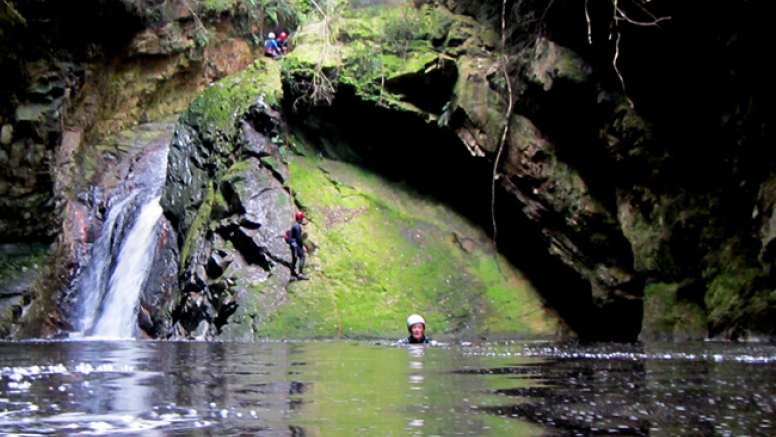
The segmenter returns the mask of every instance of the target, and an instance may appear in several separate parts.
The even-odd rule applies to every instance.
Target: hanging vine
[[[497,247],[497,225],[495,213],[495,196],[496,182],[498,178],[498,167],[509,130],[509,121],[512,111],[514,102],[510,78],[508,72],[508,58],[506,48],[506,8],[507,0],[503,0],[501,12],[501,37],[502,59],[502,69],[506,82],[508,102],[504,117],[504,126],[500,140],[493,168],[491,182],[491,217],[493,229],[493,241],[494,247]]]
[[[662,21],[671,19],[671,16],[657,17],[642,6],[640,0],[630,0],[630,4],[634,5],[651,18],[647,21],[642,21],[630,18],[620,4],[620,0],[612,0],[612,20],[610,28],[609,39],[615,39],[615,51],[612,60],[612,65],[623,89],[623,93],[631,108],[634,108],[634,103],[627,94],[625,81],[621,72],[618,66],[618,61],[620,54],[620,46],[622,35],[617,29],[619,21],[639,26],[657,26]],[[593,45],[592,34],[592,22],[589,10],[589,0],[585,0],[585,15],[587,27],[587,34],[588,44]]]

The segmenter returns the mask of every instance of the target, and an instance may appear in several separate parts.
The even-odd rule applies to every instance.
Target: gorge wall
[[[765,40],[761,4],[731,1],[712,9],[699,2],[562,2],[539,2],[516,2],[512,11],[521,10],[520,19],[510,15],[505,36],[513,45],[510,71],[514,108],[504,153],[501,184],[525,205],[524,211],[542,227],[551,251],[588,280],[599,308],[630,306],[629,302],[644,302],[643,335],[705,335],[731,338],[773,334],[774,299],[770,253],[774,156],[768,140],[767,115],[770,102],[764,60],[759,53]],[[496,24],[500,5],[492,2],[490,11],[472,2],[449,2],[451,7]],[[479,77],[496,91],[507,91],[496,75]],[[479,145],[491,153],[495,151],[493,135]],[[524,38],[525,27],[537,29],[538,39]],[[467,111],[470,120],[480,117]]]
[[[618,3],[557,1],[419,3],[408,9],[360,9],[340,16],[336,26],[312,22],[300,28],[289,56],[278,64],[260,62],[196,101],[179,123],[174,140],[165,208],[181,242],[180,298],[169,297],[164,335],[222,335],[225,327],[236,338],[320,329],[324,336],[349,327],[369,336],[369,319],[330,323],[341,303],[356,294],[331,292],[333,305],[318,323],[292,289],[314,302],[314,290],[283,285],[283,244],[272,239],[295,207],[309,208],[317,219],[311,230],[332,234],[341,221],[314,186],[336,186],[341,194],[345,172],[332,177],[335,161],[354,164],[441,201],[494,235],[497,247],[578,337],[615,341],[655,337],[742,339],[775,334],[772,273],[773,155],[768,145],[766,118],[769,95],[760,48],[765,40],[762,5],[730,0],[722,7],[664,1]],[[3,158],[11,164],[3,178],[3,203],[14,213],[0,225],[4,241],[16,244],[47,243],[72,232],[63,212],[90,183],[85,175],[72,176],[72,166],[106,154],[76,153],[88,143],[141,121],[184,110],[205,84],[249,65],[249,44],[221,37],[198,46],[198,16],[167,3],[109,2],[94,10],[127,18],[102,47],[80,39],[58,48],[68,56],[33,55],[7,30],[2,41],[16,56],[1,60],[16,72],[3,100]],[[427,298],[469,308],[462,314],[427,304],[437,325],[450,333],[485,329],[473,321],[497,311],[499,300],[489,290],[461,296],[460,288],[479,289],[478,280],[460,278]],[[46,291],[66,289],[79,258],[60,241]],[[327,290],[342,290],[342,283],[386,284],[371,276],[322,275],[331,281]],[[324,272],[343,261],[325,258],[338,244],[313,238],[322,247],[320,267]],[[460,230],[453,244],[486,248],[485,240]],[[289,170],[302,181],[328,174],[329,181],[295,189]],[[258,274],[234,288],[229,268]],[[47,311],[42,324],[52,328],[67,318]],[[250,208],[251,192],[278,193]],[[412,232],[427,228],[407,225],[406,238],[420,244]],[[553,326],[531,321],[537,332],[550,333]],[[21,2],[15,2],[20,16],[35,17]],[[6,9],[3,22],[22,26]],[[53,298],[28,292],[31,301]],[[245,52],[241,62],[224,53]],[[232,90],[246,90],[236,102]],[[496,322],[492,331],[508,332]],[[347,205],[340,212],[366,207]],[[65,14],[62,22],[78,23]],[[513,316],[521,311],[506,304]]]
[[[67,3],[31,1],[3,2],[0,8],[0,78],[3,84],[0,94],[0,165],[0,205],[5,213],[0,220],[0,242],[9,256],[0,262],[3,305],[1,334],[28,337],[48,337],[72,330],[78,285],[73,279],[90,263],[89,251],[98,234],[107,204],[117,187],[128,178],[144,144],[152,148],[153,141],[126,140],[148,135],[157,128],[116,137],[119,132],[145,122],[156,121],[186,109],[195,95],[212,82],[243,69],[254,58],[252,33],[261,32],[251,11],[228,4],[191,5],[185,1],[99,1],[86,0]],[[24,323],[8,324],[13,318]],[[172,136],[172,124],[165,135]]]

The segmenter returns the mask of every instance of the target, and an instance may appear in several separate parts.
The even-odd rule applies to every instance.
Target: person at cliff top
[[[286,54],[288,51],[288,35],[285,31],[281,31],[278,37],[278,38],[277,42],[280,49],[281,53]]]
[[[275,34],[273,32],[269,32],[267,40],[265,40],[264,45],[265,56],[271,57],[274,59],[278,59],[281,55],[281,50],[277,42]]]
[[[425,322],[424,318],[416,314],[412,314],[407,319],[406,324],[410,335],[396,343],[398,344],[430,344],[434,342],[425,336]]]
[[[295,216],[296,221],[289,231],[288,243],[290,247],[292,255],[291,274],[293,279],[309,280],[309,278],[303,274],[303,270],[306,259],[306,255],[307,247],[305,246],[302,234],[302,227],[301,227],[306,215],[303,211],[298,211]],[[297,261],[299,262],[299,270],[297,275],[296,269]]]

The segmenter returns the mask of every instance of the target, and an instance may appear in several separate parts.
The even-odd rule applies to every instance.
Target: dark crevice
[[[229,225],[218,229],[219,234],[224,240],[231,241],[234,247],[240,254],[248,264],[257,265],[266,271],[270,271],[271,263],[267,255],[267,250],[255,242],[249,231],[237,225]]]
[[[322,148],[324,143],[346,144],[358,158],[350,159],[390,180],[406,184],[421,195],[429,196],[445,203],[462,215],[492,234],[491,195],[492,161],[488,159],[473,157],[452,131],[428,123],[419,115],[386,109],[358,99],[352,89],[341,87],[332,106],[320,108],[314,113],[294,113],[290,107],[286,108],[289,124],[299,128]],[[546,239],[540,226],[529,220],[521,210],[525,207],[498,185],[496,200],[496,218],[498,225],[498,249],[512,264],[523,272],[550,307],[554,309],[573,331],[583,338],[597,338],[612,326],[593,305],[590,284],[580,278],[579,274],[548,252]],[[626,313],[633,318],[633,309],[629,307]]]
[[[458,78],[457,68],[454,62],[450,60],[440,60],[438,65],[427,73],[410,74],[401,76],[386,82],[386,89],[390,92],[405,96],[404,100],[429,113],[440,114],[447,103]]]
[[[557,159],[575,169],[585,181],[590,193],[594,197],[611,213],[616,214],[617,209],[613,178],[616,174],[616,164],[608,152],[606,146],[601,139],[599,131],[603,114],[601,106],[595,105],[597,90],[594,83],[580,84],[556,78],[550,91],[537,86],[530,86],[521,97],[521,110],[547,138],[554,145]]]

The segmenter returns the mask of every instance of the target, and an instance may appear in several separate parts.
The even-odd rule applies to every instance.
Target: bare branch
[[[617,60],[619,56],[619,50],[620,52],[619,46],[621,38],[621,33],[617,32],[617,38],[615,44],[615,54],[613,60],[613,66],[616,73],[621,83],[623,89],[623,93],[629,104],[632,109],[634,105],[632,100],[628,97],[623,77],[617,66]]]
[[[8,0],[2,0],[3,2],[10,11],[11,12],[19,19],[22,24],[26,24],[27,22],[25,18],[18,12]]]
[[[328,22],[329,18],[328,16],[318,3],[314,0],[311,0],[311,1],[319,12],[323,15],[324,19],[324,20]]]
[[[670,16],[666,17],[657,17],[648,10],[639,2],[635,2],[636,6],[640,8],[643,12],[650,16],[656,23],[660,21],[671,19],[671,17]]]
[[[622,9],[616,7],[617,14],[620,16],[615,16],[615,20],[620,20],[628,22],[628,23],[640,26],[656,26],[659,22],[671,19],[671,16],[661,17],[653,17],[653,21],[645,22],[637,21],[632,19],[628,17]]]
[[[587,29],[588,43],[592,45],[592,32],[591,21],[588,8],[588,0],[585,0],[585,14],[587,25]]]
[[[545,8],[543,13],[541,17],[538,21],[544,21],[547,15],[547,14],[553,5],[554,4],[554,0],[550,0],[546,7]],[[519,1],[518,4],[520,3]]]
[[[618,0],[614,0],[613,3],[613,10],[612,14],[615,19],[611,20],[609,24],[609,40],[612,40],[615,32],[617,22],[616,17],[618,5]]]
[[[203,30],[207,30],[206,29],[203,24],[198,15],[192,7],[188,0],[184,0],[184,2],[187,8],[188,8],[195,20],[199,29]]]
[[[506,20],[505,22],[507,0],[503,0],[502,5],[501,23],[502,53],[503,71],[506,83],[508,94],[508,103],[504,118],[505,124],[500,141],[493,168],[491,184],[491,216],[493,228],[493,239],[494,247],[496,246],[497,232],[497,225],[495,215],[495,186],[498,175],[498,167],[505,144],[509,129],[509,121],[513,106],[513,100],[511,83],[508,71],[508,58],[506,52]]]
[[[315,65],[312,69],[311,75],[310,88],[303,90],[301,95],[295,99],[293,106],[296,111],[299,102],[313,106],[319,103],[323,103],[330,105],[334,100],[336,88],[334,84],[324,70],[324,66],[329,56],[331,56],[330,51],[337,41],[332,28],[333,23],[336,24],[336,15],[331,18],[315,0],[311,0],[323,18],[315,24],[321,27],[322,39],[322,47],[320,55]]]

